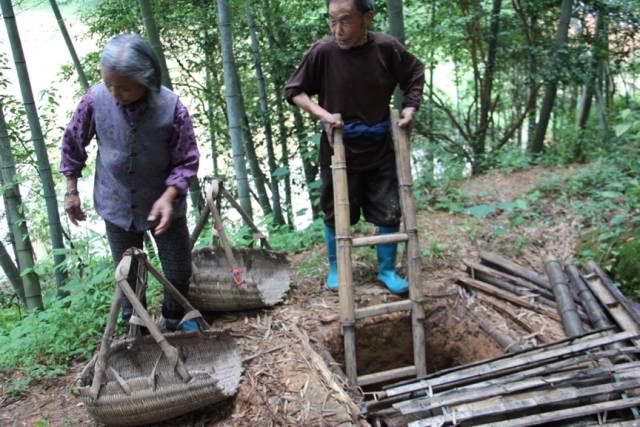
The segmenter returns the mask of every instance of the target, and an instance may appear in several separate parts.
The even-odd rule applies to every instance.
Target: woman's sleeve
[[[190,182],[197,174],[200,156],[196,141],[191,118],[185,106],[178,100],[176,106],[174,121],[174,130],[172,140],[170,144],[171,156],[171,171],[165,182],[166,187],[172,186],[176,188],[181,195],[186,195]]]
[[[61,155],[60,172],[67,177],[72,178],[77,178],[81,176],[82,169],[84,168],[87,158],[86,148],[95,134],[95,126],[91,92],[89,90],[81,100],[64,132],[61,147]]]

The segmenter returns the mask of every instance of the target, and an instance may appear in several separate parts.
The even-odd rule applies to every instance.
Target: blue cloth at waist
[[[374,139],[374,140],[378,141],[386,139],[388,133],[390,128],[390,120],[388,119],[384,121],[370,126],[361,121],[357,121],[344,124],[343,131],[343,137],[346,139],[353,139],[362,137]],[[321,128],[324,129],[324,124],[321,122]]]

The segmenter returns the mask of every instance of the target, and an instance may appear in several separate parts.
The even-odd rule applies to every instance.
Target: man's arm
[[[396,77],[400,87],[404,95],[404,99],[402,107],[402,117],[398,124],[402,127],[408,127],[410,126],[416,112],[420,106],[425,82],[424,69],[424,65],[412,54],[405,49],[403,45],[396,41],[397,45],[395,49],[396,54],[394,68],[396,70]]]
[[[330,144],[333,146],[333,130],[336,128],[342,128],[344,123],[340,120],[337,120],[333,115],[311,99],[306,92],[301,92],[292,98],[292,100],[295,104],[309,113],[321,121],[324,125],[324,129],[327,135]]]

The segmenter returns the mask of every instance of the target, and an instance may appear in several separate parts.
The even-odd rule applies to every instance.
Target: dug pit
[[[482,330],[476,320],[470,316],[459,305],[443,303],[427,308],[425,326],[427,368],[430,373],[502,355],[503,352],[493,339]],[[407,312],[380,316],[358,322],[356,331],[357,347],[357,360],[358,376],[413,365],[413,349],[410,320]],[[328,336],[327,346],[335,361],[344,367],[344,347],[339,325],[335,325]]]

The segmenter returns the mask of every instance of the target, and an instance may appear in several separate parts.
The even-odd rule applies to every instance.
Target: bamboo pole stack
[[[485,319],[469,310],[484,332],[503,347],[505,356],[448,369],[411,380],[387,386],[375,394],[376,400],[365,403],[363,407],[369,421],[377,425],[408,425],[413,427],[455,425],[525,426],[552,423],[556,425],[595,425],[604,422],[639,426],[640,384],[640,312],[635,304],[621,293],[607,274],[593,262],[586,263],[584,273],[571,263],[565,266],[553,258],[546,259],[545,266],[547,277],[496,254],[480,253],[480,263],[465,261],[468,275],[456,275],[455,282],[475,296],[480,304],[486,303],[530,333],[535,331],[515,310],[526,309],[562,324],[568,338],[525,349],[514,342],[515,351],[509,343],[510,338],[492,329]]]

